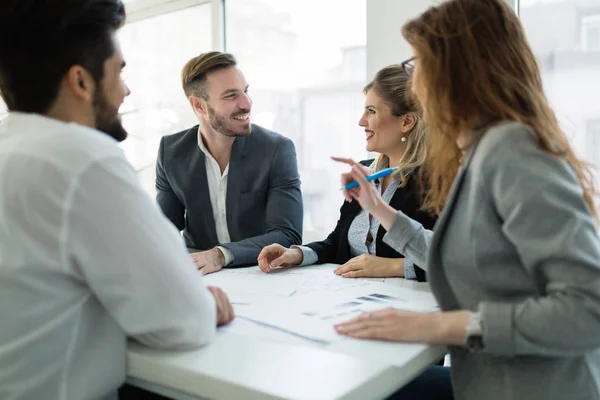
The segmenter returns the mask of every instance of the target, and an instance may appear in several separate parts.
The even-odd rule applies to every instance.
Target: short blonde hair
[[[399,169],[394,176],[400,183],[400,187],[405,186],[408,182],[409,175],[417,168],[425,163],[427,156],[427,147],[426,143],[427,129],[425,124],[421,117],[421,112],[411,92],[410,81],[400,65],[390,65],[378,71],[374,78],[364,89],[365,93],[372,89],[384,102],[390,108],[392,115],[397,116],[412,114],[417,118],[417,123],[407,138],[405,151],[398,165]],[[389,165],[389,160],[387,156],[380,154],[373,165],[375,171],[394,166]]]
[[[228,53],[213,51],[214,52],[203,53],[193,58],[187,62],[182,71],[181,77],[182,81],[182,86],[186,96],[189,97],[193,95],[208,100],[208,92],[206,82],[208,73],[221,69],[236,66],[237,62],[234,56]]]

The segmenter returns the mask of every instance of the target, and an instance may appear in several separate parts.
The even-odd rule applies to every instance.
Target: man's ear
[[[207,102],[203,99],[200,97],[192,95],[188,98],[189,102],[193,109],[195,113],[206,116],[207,114]]]
[[[404,120],[402,126],[402,133],[407,133],[411,132],[416,125],[418,121],[418,119],[417,115],[413,113],[409,113],[404,116]]]
[[[68,70],[64,79],[67,89],[76,97],[81,100],[92,103],[94,98],[94,94],[96,90],[96,83],[93,77],[87,70],[80,66],[74,65]]]

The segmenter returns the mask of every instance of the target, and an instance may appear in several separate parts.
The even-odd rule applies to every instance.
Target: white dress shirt
[[[0,125],[0,399],[38,399],[78,400],[116,397],[116,390],[125,380],[126,335],[148,345],[161,348],[184,348],[202,346],[215,336],[216,308],[213,297],[205,287],[176,230],[141,188],[136,173],[126,160],[116,141],[103,133],[72,123],[65,123],[38,115],[12,113]]]
[[[205,165],[209,190],[213,216],[215,224],[216,232],[219,243],[228,243],[231,241],[228,229],[226,209],[227,184],[228,180],[229,164],[228,164],[222,174],[218,163],[203,143],[201,132],[198,129],[198,143],[199,147],[205,156]],[[233,261],[234,257],[230,250],[221,246],[215,246],[223,253],[225,261],[224,265],[227,266]]]

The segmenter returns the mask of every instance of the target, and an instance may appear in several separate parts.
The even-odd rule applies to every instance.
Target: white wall
[[[372,79],[378,70],[388,65],[402,62],[412,56],[411,48],[401,35],[401,27],[407,21],[418,16],[431,6],[439,4],[442,0],[367,0],[367,80]],[[507,0],[514,8],[519,0]]]
[[[391,64],[398,64],[412,56],[411,48],[401,35],[401,27],[407,21],[418,16],[432,5],[438,4],[440,0],[367,0],[367,80],[371,80],[379,69]]]

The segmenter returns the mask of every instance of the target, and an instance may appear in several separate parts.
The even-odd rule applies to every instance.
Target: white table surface
[[[381,361],[338,353],[319,346],[290,341],[273,340],[267,335],[241,335],[226,329],[218,329],[216,340],[208,346],[194,351],[179,352],[150,349],[132,341],[128,347],[128,383],[178,400],[201,399],[279,399],[300,400],[383,399],[410,381],[430,365],[443,357],[445,348],[424,346],[399,368]],[[398,278],[386,281],[386,283],[421,291],[428,291],[428,285]]]

